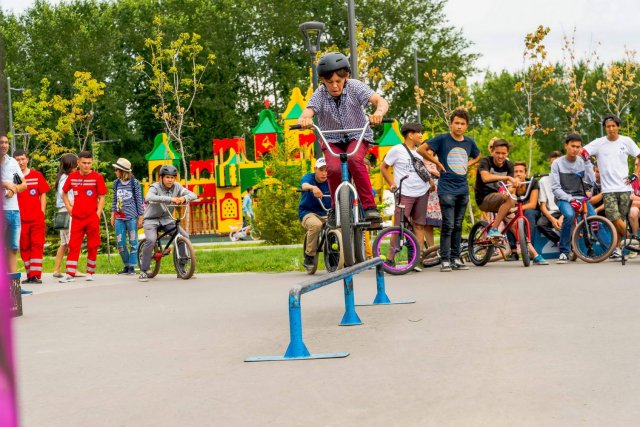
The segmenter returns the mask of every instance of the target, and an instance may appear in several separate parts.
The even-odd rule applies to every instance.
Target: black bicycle
[[[159,234],[156,241],[151,260],[150,270],[148,272],[148,277],[152,278],[159,274],[162,258],[173,253],[173,260],[176,271],[178,277],[186,280],[192,277],[195,271],[196,265],[196,260],[195,251],[190,240],[181,234],[179,224],[185,218],[189,211],[189,204],[183,205],[178,205],[159,203],[174,221],[173,227],[161,226],[158,228]],[[143,249],[146,242],[146,238],[140,239],[138,250],[138,261],[140,268]],[[178,207],[183,208],[181,216],[175,217],[169,207],[174,208]],[[166,240],[166,245],[162,245],[162,240]]]
[[[324,261],[325,267],[328,272],[333,272],[344,267],[344,259],[341,230],[329,228],[328,221],[325,221],[318,237],[318,241],[316,253],[314,257],[312,266],[306,268],[307,274],[312,275],[317,271],[320,253],[324,253]],[[330,208],[326,208],[322,200],[318,198],[318,202],[325,212],[329,212]],[[305,234],[303,246],[303,256],[306,255],[305,250],[307,243],[307,235]],[[300,192],[312,191],[310,190],[296,190]],[[325,195],[322,197],[330,198],[330,195]]]
[[[628,257],[627,251],[636,253],[640,253],[640,236],[634,235],[630,224],[629,215],[632,202],[630,200],[629,211],[625,219],[626,229],[626,236],[623,237],[621,243],[622,250],[621,252],[622,254],[621,259],[622,265],[625,265]],[[633,174],[626,178],[626,183],[630,183],[638,180],[638,175]]]

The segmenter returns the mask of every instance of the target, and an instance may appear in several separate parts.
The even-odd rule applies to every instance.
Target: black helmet
[[[178,174],[177,168],[172,165],[163,165],[160,169],[159,173],[160,177],[167,175],[174,176],[175,178]]]
[[[347,57],[341,53],[337,52],[333,52],[322,56],[318,62],[317,67],[317,73],[321,76],[337,71],[341,69],[345,69],[349,72],[351,72],[350,65],[349,61]]]

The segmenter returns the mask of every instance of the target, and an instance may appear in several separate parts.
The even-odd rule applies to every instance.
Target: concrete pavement
[[[640,260],[636,258],[623,267],[618,263],[535,266],[525,269],[521,263],[497,263],[463,272],[440,273],[435,269],[400,277],[386,276],[390,299],[416,298],[417,304],[356,308],[364,326],[337,327],[344,310],[341,284],[334,284],[302,296],[303,337],[311,353],[349,351],[351,356],[343,359],[254,363],[242,362],[249,355],[283,355],[289,341],[287,301],[289,287],[308,278],[304,273],[199,275],[196,280],[184,281],[166,275],[143,285],[135,277],[99,276],[95,282],[34,285],[35,294],[24,298],[25,316],[16,320],[18,373],[22,426],[295,426],[437,426],[450,425],[497,426],[636,425],[640,416],[640,282]],[[354,277],[356,302],[371,302],[375,294],[375,277],[371,271]]]

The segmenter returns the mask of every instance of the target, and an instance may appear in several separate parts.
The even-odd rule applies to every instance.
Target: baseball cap
[[[315,164],[315,168],[319,168],[326,167],[326,161],[324,157],[322,157],[317,159]]]

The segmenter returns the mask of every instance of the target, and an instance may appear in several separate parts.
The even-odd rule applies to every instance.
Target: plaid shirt
[[[323,130],[330,130],[363,128],[369,122],[362,108],[369,104],[369,100],[375,92],[364,83],[353,79],[347,79],[338,103],[335,98],[330,95],[324,85],[319,86],[308,102],[307,107],[312,109],[318,120],[318,126]],[[332,133],[325,136],[326,140],[331,143],[340,143],[350,141],[359,138],[359,132],[350,132],[345,134]],[[365,133],[363,140],[373,142],[373,132],[369,128]]]

